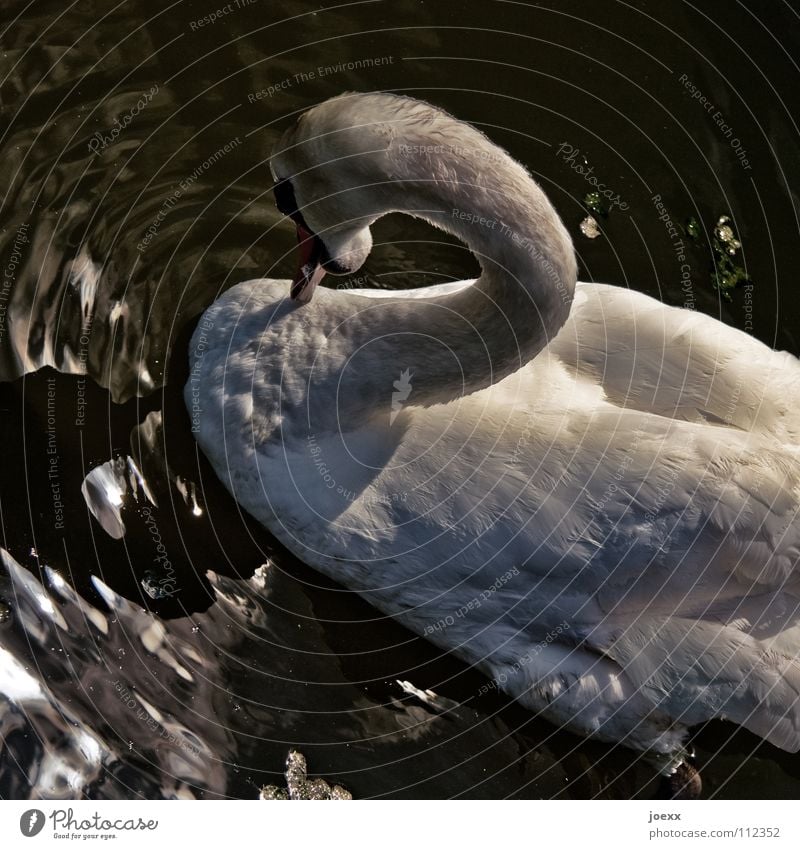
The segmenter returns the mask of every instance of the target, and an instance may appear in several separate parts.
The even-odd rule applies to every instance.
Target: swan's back
[[[571,320],[554,341],[551,349],[564,363],[599,382],[612,404],[674,419],[732,427],[759,436],[771,434],[789,451],[800,451],[800,360],[788,353],[773,351],[752,336],[692,310],[670,307],[633,290],[597,284],[582,284],[577,289]]]

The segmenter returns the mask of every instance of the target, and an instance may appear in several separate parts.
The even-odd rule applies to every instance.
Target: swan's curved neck
[[[433,300],[441,315],[433,321],[428,315],[429,327],[441,327],[440,338],[450,346],[458,361],[458,377],[454,370],[439,385],[448,384],[455,395],[470,392],[493,384],[531,360],[554,338],[568,317],[578,274],[571,239],[545,194],[519,165],[497,148],[489,146],[485,153],[495,155],[484,169],[446,169],[445,173],[460,175],[453,179],[437,180],[418,190],[420,203],[438,203],[440,209],[420,207],[406,210],[422,217],[465,242],[480,263],[481,273],[475,284],[461,292]]]
[[[365,352],[362,364],[351,358],[353,338],[348,339],[350,370],[339,382],[338,409],[348,395],[353,414],[359,415],[384,412],[393,396],[392,384],[406,373],[410,389],[405,403],[426,406],[450,401],[487,387],[519,369],[547,345],[566,321],[570,309],[577,273],[572,241],[545,194],[520,165],[475,129],[450,119],[447,147],[422,134],[402,145],[396,136],[380,159],[374,173],[372,218],[398,210],[424,219],[466,243],[480,262],[482,273],[475,284],[459,292],[420,300],[362,301],[355,317],[363,332],[356,335]]]

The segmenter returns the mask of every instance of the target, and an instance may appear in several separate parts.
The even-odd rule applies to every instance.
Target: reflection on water
[[[535,754],[535,770],[523,758],[531,741],[499,715],[483,714],[401,680],[347,680],[361,662],[345,650],[341,659],[325,647],[329,639],[297,582],[283,576],[275,564],[262,565],[248,581],[209,574],[216,600],[207,611],[169,620],[159,619],[95,579],[95,607],[76,594],[60,572],[44,569],[43,584],[4,553],[0,595],[10,603],[11,615],[0,633],[1,675],[0,725],[5,743],[0,774],[0,796],[70,798],[84,794],[98,798],[224,796],[257,797],[261,787],[279,778],[288,747],[297,747],[309,757],[315,771],[334,777],[359,795],[469,793],[488,779],[492,784],[482,793],[508,795],[537,779],[547,796],[561,790],[568,770],[579,777],[587,758],[551,753],[546,745]],[[419,763],[419,752],[438,751],[444,775],[429,774],[432,756]],[[635,767],[638,780],[647,782],[648,769]],[[465,673],[470,685],[476,692],[480,677]],[[429,664],[432,652],[422,651],[416,657]],[[420,672],[407,666],[406,673],[419,677]]]
[[[233,504],[196,448],[180,392],[187,375],[186,346],[195,318],[224,288],[251,277],[290,275],[295,238],[273,206],[267,157],[273,141],[297,112],[344,90],[390,89],[426,97],[481,127],[528,165],[548,190],[574,236],[584,278],[621,283],[712,314],[797,354],[800,305],[783,284],[793,266],[797,237],[793,203],[800,166],[785,153],[797,148],[796,129],[785,105],[796,78],[768,33],[792,33],[790,13],[749,4],[768,29],[726,16],[724,33],[698,13],[653,2],[588,10],[577,0],[536,8],[497,2],[467,4],[456,21],[445,7],[408,0],[326,4],[252,2],[211,23],[198,24],[220,4],[178,2],[146,11],[133,2],[92,2],[64,8],[51,0],[6,3],[0,38],[0,135],[3,200],[0,224],[0,388],[3,464],[0,478],[4,553],[0,587],[0,797],[256,796],[264,784],[280,785],[289,749],[305,754],[311,771],[341,784],[357,796],[651,796],[656,790],[651,771],[630,752],[574,739],[480,687],[484,680],[295,561]],[[800,789],[797,760],[719,722],[699,731],[696,746],[708,793],[794,797]],[[474,276],[472,258],[418,222],[390,217],[375,227],[376,249],[357,280],[338,285],[412,286]],[[756,285],[747,303],[739,292],[727,303],[710,287],[707,260],[694,254],[688,292],[653,197],[676,219],[710,222],[729,212],[743,243],[742,262]],[[579,234],[588,184],[556,151],[578,149],[630,207],[600,220],[602,237],[589,241]],[[726,136],[692,96],[682,76],[709,97],[747,151],[748,170]]]

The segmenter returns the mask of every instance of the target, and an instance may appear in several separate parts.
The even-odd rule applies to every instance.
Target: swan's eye
[[[273,190],[278,210],[285,215],[289,216],[293,216],[297,214],[297,205],[292,184],[289,178],[282,178],[276,184]]]

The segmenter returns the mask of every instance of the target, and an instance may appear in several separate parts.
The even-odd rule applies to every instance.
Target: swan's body
[[[256,280],[236,286],[209,308],[193,340],[192,375],[185,391],[199,443],[234,498],[301,559],[367,598],[374,606],[485,671],[520,702],[573,730],[679,760],[688,726],[715,716],[726,716],[789,751],[800,749],[800,522],[800,411],[800,362],[707,317],[619,288],[575,283],[571,244],[553,209],[524,171],[474,130],[419,102],[386,96],[358,95],[316,108],[284,141],[274,167],[293,166],[295,188],[331,177],[312,172],[328,134],[371,120],[369,139],[330,141],[332,161],[371,162],[344,184],[367,223],[386,210],[402,207],[470,241],[484,268],[479,281],[409,293],[318,290],[310,304],[288,299],[289,281]],[[364,222],[347,209],[337,218],[330,198],[349,204],[328,186],[330,197],[298,206],[335,261],[361,252]],[[486,173],[446,156],[410,166],[396,160],[397,138],[442,142],[450,133],[499,157]],[[463,207],[520,235],[500,240],[496,228],[464,226],[446,211]],[[374,172],[406,184],[406,204]],[[431,168],[431,187],[419,175]]]

